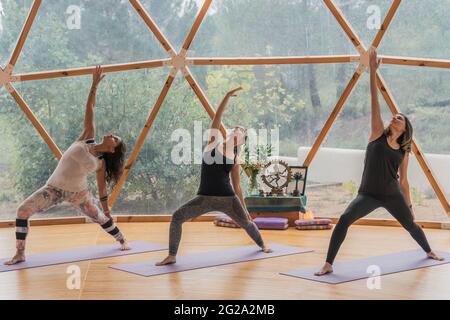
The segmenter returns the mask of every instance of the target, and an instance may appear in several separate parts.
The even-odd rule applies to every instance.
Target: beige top
[[[87,178],[89,174],[98,170],[101,166],[101,162],[102,160],[96,157],[89,152],[89,147],[86,141],[76,141],[66,150],[53,173],[48,180],[47,184],[66,191],[73,192],[78,192],[86,190],[88,186]]]

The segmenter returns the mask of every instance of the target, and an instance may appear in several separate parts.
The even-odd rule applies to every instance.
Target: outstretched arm
[[[96,179],[97,181],[99,198],[104,201],[101,201],[101,205],[104,213],[109,219],[110,217],[110,210],[108,205],[107,196],[108,196],[105,175],[105,165],[103,160],[102,162],[102,167],[97,171],[96,175]]]
[[[403,161],[399,169],[400,183],[400,187],[406,201],[409,207],[412,208],[412,203],[410,193],[410,188],[407,175],[409,159],[409,153],[406,153]]]
[[[98,85],[105,76],[102,73],[102,68],[98,65],[93,75],[93,79],[90,91],[88,97],[86,105],[85,115],[84,122],[84,128],[78,140],[85,140],[90,139],[95,137],[94,111],[95,106],[96,102],[96,93]]]
[[[371,134],[370,141],[376,140],[378,138],[383,134],[384,130],[384,126],[381,114],[380,106],[378,97],[377,80],[377,70],[380,64],[380,61],[377,56],[377,52],[375,48],[370,48],[370,79],[371,101]]]
[[[235,193],[240,200],[243,207],[246,209],[246,205],[244,200],[243,193],[241,188],[240,179],[240,170],[241,166],[239,164],[235,164],[231,172],[231,177],[233,188],[235,192]]]
[[[237,92],[243,89],[241,88],[243,87],[239,87],[227,93],[220,104],[216,111],[216,113],[213,119],[211,124],[210,133],[208,139],[208,145],[212,142],[214,137],[219,133],[220,126],[222,122],[222,119],[223,113],[228,103],[230,97],[235,97]]]

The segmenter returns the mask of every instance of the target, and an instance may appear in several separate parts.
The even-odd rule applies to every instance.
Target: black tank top
[[[203,153],[201,172],[201,180],[197,195],[216,196],[234,196],[235,194],[230,182],[230,173],[234,165],[236,158],[236,149],[235,149],[233,162],[217,150],[218,144],[211,150]],[[218,154],[216,159],[216,150]]]
[[[404,158],[405,153],[401,148],[398,150],[393,149],[389,144],[385,132],[379,138],[369,143],[366,150],[364,165],[364,169],[361,184],[359,189],[359,193],[365,193],[377,195],[388,195],[400,192],[400,187],[398,179],[398,170]]]

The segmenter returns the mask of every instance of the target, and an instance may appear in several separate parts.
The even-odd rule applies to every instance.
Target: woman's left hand
[[[246,213],[250,221],[253,221],[253,219],[251,215],[246,207],[244,207]]]
[[[105,216],[109,218],[113,218],[111,216],[111,212],[109,209],[108,211],[104,211]]]

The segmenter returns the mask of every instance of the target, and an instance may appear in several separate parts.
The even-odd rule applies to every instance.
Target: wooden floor
[[[146,278],[108,268],[112,264],[164,258],[166,251],[75,263],[81,269],[81,289],[69,290],[66,285],[68,264],[4,273],[0,273],[0,299],[450,299],[450,264],[389,275],[381,277],[381,290],[369,290],[363,280],[337,285],[331,285],[283,276],[277,273],[303,267],[319,265],[323,262],[331,231],[314,231],[303,232],[292,229],[286,231],[263,231],[264,241],[311,248],[315,252],[243,263]],[[341,250],[338,261],[384,254],[418,248],[403,229],[392,227],[353,226]],[[93,224],[33,227],[29,238],[28,253],[56,251],[111,242],[109,236]],[[216,227],[210,222],[185,223],[180,255],[196,252],[221,249],[253,244],[243,231]],[[168,223],[124,223],[119,225],[130,241],[143,240],[164,244],[168,239]],[[450,230],[425,230],[433,247],[439,250],[450,250]],[[10,228],[0,229],[0,257],[7,257],[14,253],[14,230]]]

